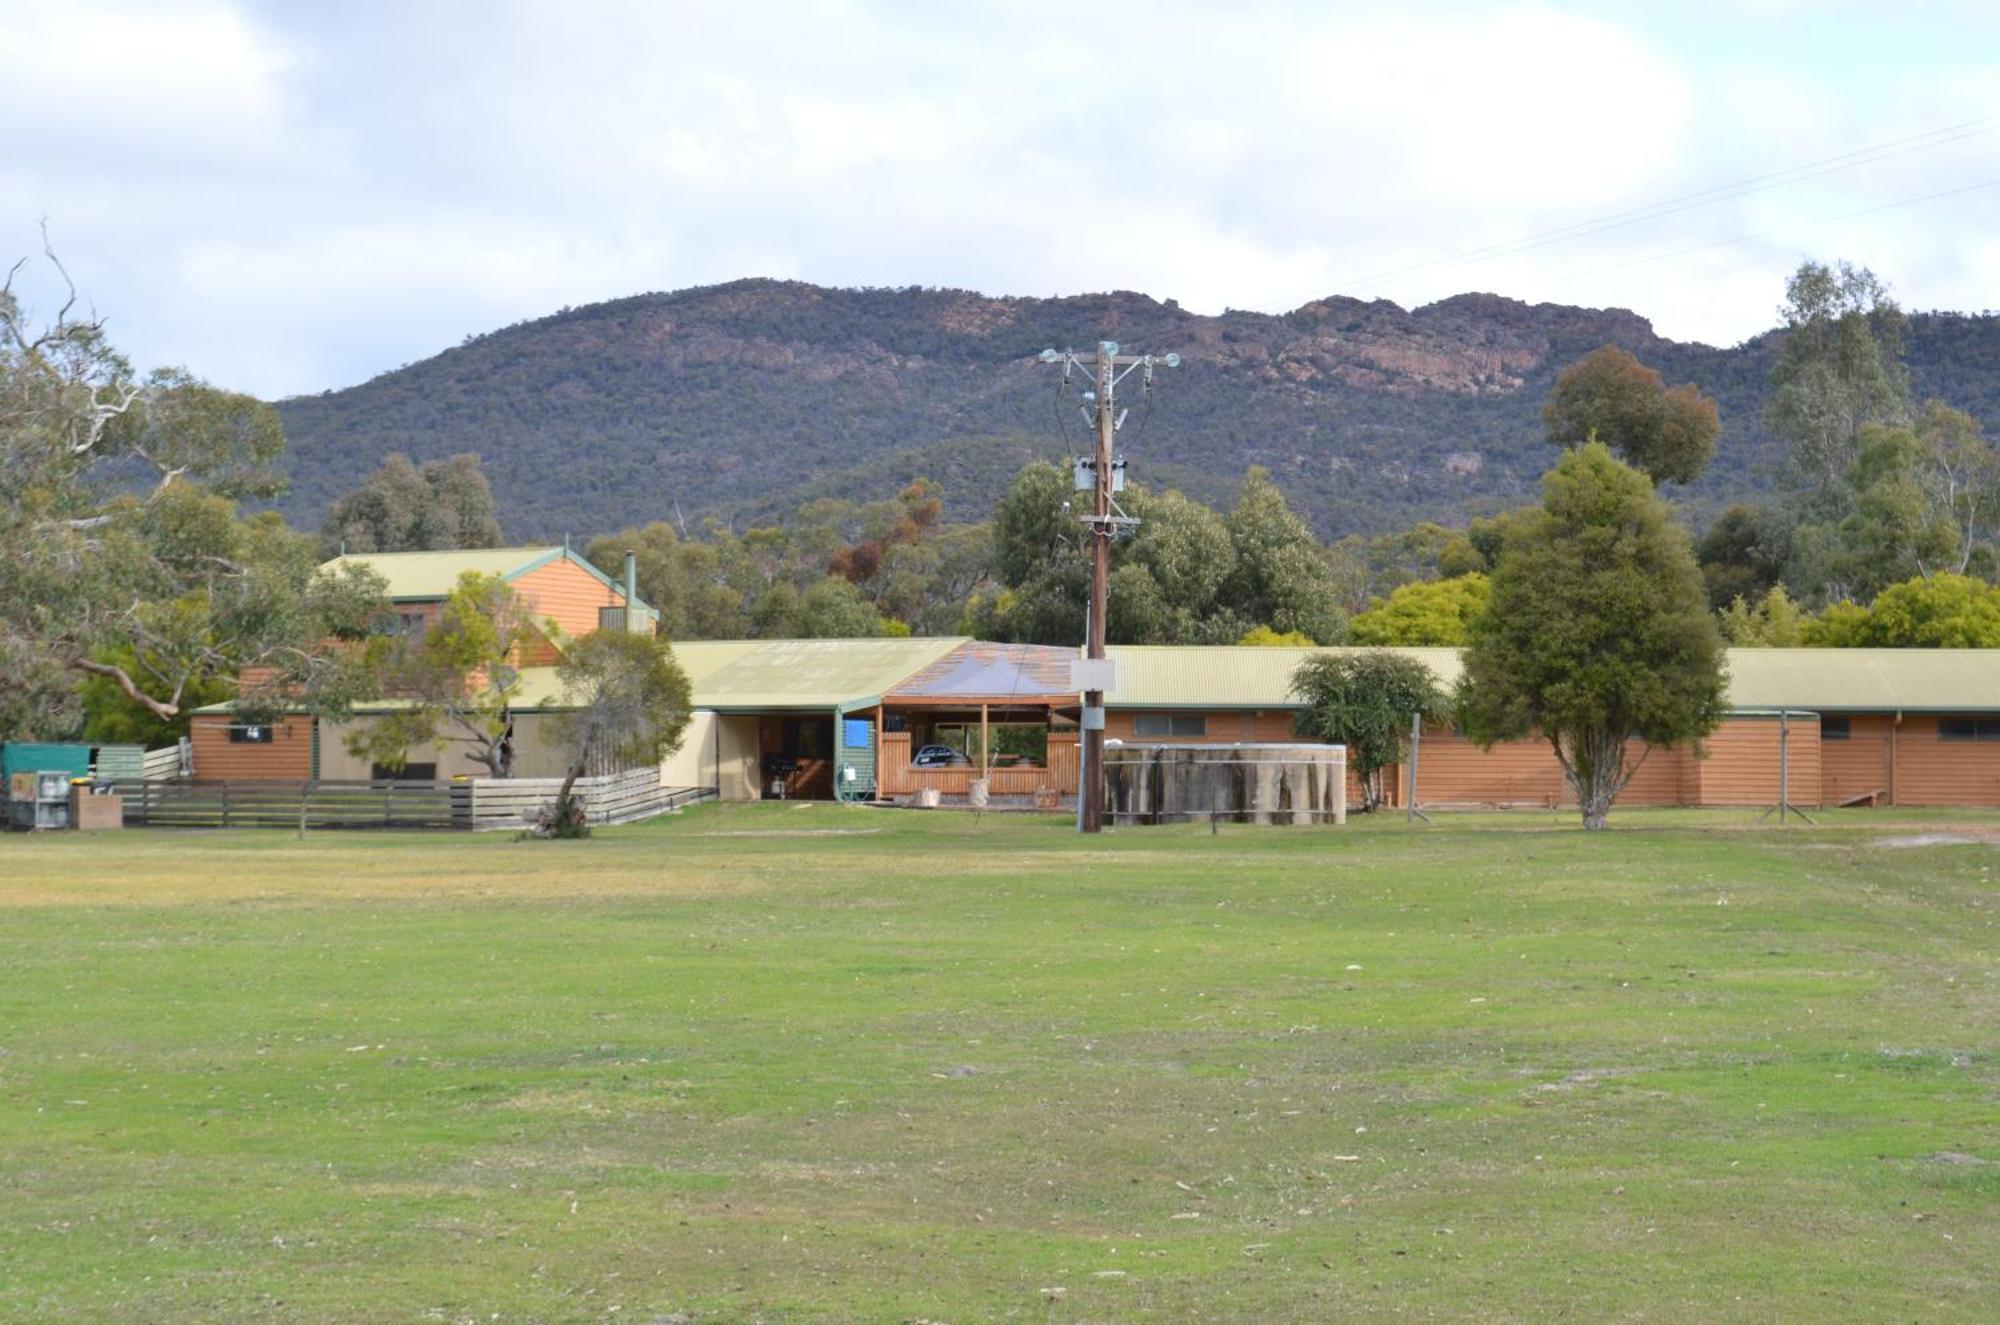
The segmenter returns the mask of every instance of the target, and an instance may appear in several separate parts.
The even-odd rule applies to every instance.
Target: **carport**
[[[1081,698],[1068,688],[1074,648],[966,641],[883,695],[879,791],[886,799],[932,788],[945,796],[966,796],[974,779],[985,779],[991,796],[1026,798],[1042,792],[1071,797],[1077,790],[1077,733]],[[919,767],[912,762],[918,750],[937,745],[951,746],[965,761],[947,766]]]
[[[883,693],[967,643],[962,637],[932,639],[884,638],[821,640],[697,641],[674,645],[675,656],[689,677],[697,712],[712,714],[716,764],[722,799],[868,799],[877,796]]]

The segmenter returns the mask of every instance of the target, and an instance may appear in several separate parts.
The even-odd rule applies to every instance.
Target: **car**
[[[955,767],[970,765],[971,761],[966,755],[948,746],[933,744],[920,747],[912,757],[911,766],[919,768]]]

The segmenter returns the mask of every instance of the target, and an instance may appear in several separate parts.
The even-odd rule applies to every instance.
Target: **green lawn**
[[[1993,844],[1888,846],[1896,836],[1948,830],[2000,841],[2000,816],[1852,812],[1780,833],[1743,814],[1627,813],[1603,836],[1544,815],[1318,829],[1133,829],[1085,842],[1058,820],[776,805],[703,810],[570,844],[499,836],[142,832],[0,840],[0,1319],[23,1321],[1335,1321],[1992,1321],[2000,1317],[2000,1018]]]

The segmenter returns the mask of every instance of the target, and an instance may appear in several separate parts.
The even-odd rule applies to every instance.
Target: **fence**
[[[219,782],[119,781],[112,787],[123,799],[125,823],[136,827],[237,828],[348,828],[518,829],[542,807],[553,803],[563,783],[561,778],[534,779],[464,779],[448,784],[400,781],[223,781]],[[583,799],[589,823],[604,826],[639,821],[716,795],[715,788],[667,788],[660,786],[658,769],[650,767],[613,775],[578,778],[573,793]]]
[[[147,752],[142,757],[141,778],[146,781],[163,781],[190,776],[192,769],[192,750],[190,742],[184,736],[175,746]]]
[[[671,788],[660,786],[658,768],[648,767],[611,775],[577,778],[572,793],[583,800],[589,824],[602,826],[628,823],[649,818],[716,795],[715,788]],[[474,830],[519,829],[543,807],[553,804],[562,787],[562,778],[464,779],[449,787],[453,826]]]
[[[113,788],[122,797],[125,823],[132,826],[199,828],[273,827],[342,828],[453,828],[452,788],[429,783],[336,781],[307,782],[249,781],[209,782],[143,781],[115,783]]]

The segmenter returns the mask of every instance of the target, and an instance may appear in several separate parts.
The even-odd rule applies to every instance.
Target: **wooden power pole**
[[[1125,418],[1117,403],[1117,387],[1133,370],[1141,373],[1141,392],[1150,392],[1155,367],[1179,367],[1179,355],[1123,355],[1117,342],[1103,341],[1094,353],[1078,354],[1045,349],[1040,357],[1044,363],[1062,363],[1065,382],[1078,370],[1088,370],[1091,388],[1083,393],[1085,417],[1095,428],[1095,451],[1089,462],[1079,461],[1076,472],[1078,491],[1089,478],[1091,497],[1090,513],[1080,517],[1091,541],[1092,573],[1087,618],[1085,658],[1096,664],[1105,659],[1111,542],[1139,523],[1119,510],[1114,496],[1122,487],[1123,460],[1115,454],[1116,435]],[[1103,820],[1104,672],[1100,666],[1087,672],[1094,685],[1084,691],[1079,772],[1079,830],[1086,833],[1100,832]]]

